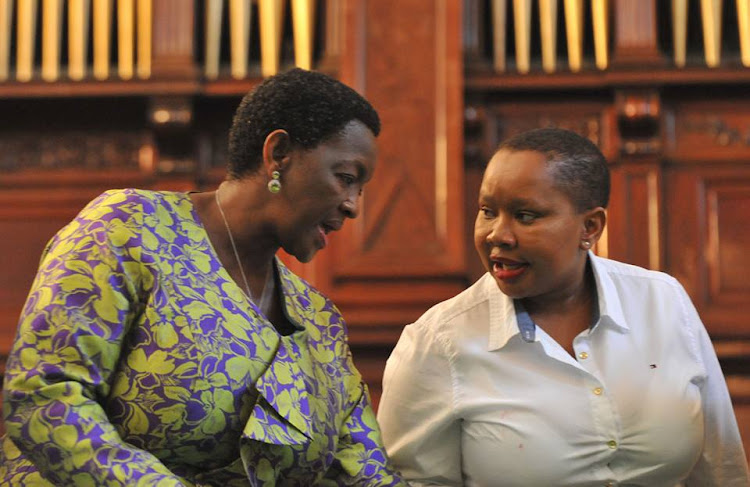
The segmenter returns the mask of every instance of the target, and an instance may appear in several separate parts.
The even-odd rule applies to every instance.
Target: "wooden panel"
[[[607,256],[614,259],[647,268],[659,270],[662,266],[662,244],[661,213],[662,209],[661,192],[661,170],[657,164],[620,164],[611,168],[612,189],[608,215],[607,246]]]
[[[718,306],[745,303],[750,295],[750,282],[747,278],[750,273],[750,259],[745,258],[750,245],[750,226],[747,219],[750,214],[750,177],[746,175],[735,180],[709,182],[706,188],[707,240],[706,258],[709,269],[709,301]]]
[[[747,224],[747,216],[750,211],[750,166],[745,164],[729,165],[707,165],[672,167],[666,176],[667,190],[667,205],[671,210],[668,226],[668,254],[667,271],[674,275],[685,285],[709,330],[714,336],[750,336],[750,325],[746,318],[746,307],[750,299],[750,288],[745,277],[750,273],[750,260],[746,251],[750,246],[750,228]]]
[[[750,460],[750,429],[750,379],[747,375],[733,374],[726,374],[727,383],[733,402],[735,414],[739,427],[741,436],[744,440],[746,457]],[[740,367],[743,372],[747,370],[745,362],[745,367]],[[747,357],[748,350],[745,350],[743,356]],[[717,351],[721,357],[720,348]]]
[[[750,460],[750,439],[750,415],[750,404],[744,403],[735,404],[734,411],[740,430],[740,434],[744,441],[746,457],[750,463]]]

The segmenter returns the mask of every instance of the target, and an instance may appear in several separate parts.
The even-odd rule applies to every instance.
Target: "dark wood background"
[[[315,67],[341,79],[369,97],[384,120],[376,177],[366,191],[362,217],[346,226],[311,265],[289,264],[332,297],[347,317],[353,353],[377,403],[384,364],[402,329],[430,306],[461,291],[483,272],[470,242],[482,169],[500,139],[540,125],[566,127],[588,136],[600,146],[611,164],[613,187],[607,235],[596,252],[615,259],[671,273],[685,285],[708,328],[725,371],[746,445],[750,446],[750,242],[750,101],[747,92],[750,70],[739,62],[739,42],[727,37],[720,66],[709,69],[702,61],[699,44],[689,41],[687,66],[674,67],[666,2],[617,0],[610,1],[609,66],[604,71],[594,67],[590,38],[585,38],[583,70],[571,73],[562,62],[555,73],[542,72],[538,54],[532,55],[530,73],[493,70],[488,0],[329,0],[321,2],[327,29],[316,38]],[[0,354],[8,354],[19,314],[45,242],[92,198],[105,189],[128,186],[164,189],[213,189],[223,177],[226,133],[233,111],[243,94],[260,81],[257,72],[241,81],[224,74],[210,82],[200,74],[200,0],[186,10],[186,0],[160,0],[154,3],[153,75],[145,81],[0,81],[0,256]],[[282,68],[292,64],[282,57]]]

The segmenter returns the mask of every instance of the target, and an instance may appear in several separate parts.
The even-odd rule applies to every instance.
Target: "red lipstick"
[[[529,266],[527,263],[520,262],[509,259],[498,258],[491,260],[492,264],[492,273],[497,279],[504,280],[514,279],[525,273]]]

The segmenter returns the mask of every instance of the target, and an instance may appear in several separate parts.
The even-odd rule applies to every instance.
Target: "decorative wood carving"
[[[472,165],[477,164],[484,166],[502,141],[519,133],[536,128],[555,127],[570,130],[588,138],[602,149],[605,153],[609,152],[612,141],[609,135],[611,122],[604,103],[594,103],[582,100],[576,103],[562,102],[541,103],[530,101],[527,103],[511,102],[486,105],[470,104],[465,111],[466,135],[467,142],[466,151],[472,158]]]
[[[668,115],[666,123],[667,131],[667,155],[672,159],[683,162],[702,162],[709,163],[747,160],[750,155],[750,104],[743,99],[730,101],[721,99],[710,102],[697,102],[681,103],[673,108]]]
[[[661,150],[660,127],[660,120],[662,112],[659,92],[654,89],[631,89],[617,91],[615,97],[618,125],[621,142],[621,151],[629,156],[636,156],[658,154]]]
[[[144,153],[152,144],[152,138],[146,130],[132,132],[61,132],[48,134],[40,138],[38,134],[29,132],[15,133],[7,132],[0,134],[0,170],[4,173],[26,170],[45,171],[55,171],[67,169],[104,170],[116,169],[137,170],[143,163]]]

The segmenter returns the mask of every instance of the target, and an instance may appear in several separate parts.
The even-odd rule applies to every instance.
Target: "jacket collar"
[[[283,337],[277,334],[270,323],[261,330],[265,342],[276,347],[276,352],[267,369],[255,382],[255,386],[260,396],[245,426],[243,433],[243,437],[267,443],[280,444],[297,444],[306,443],[313,435],[311,408],[311,400],[301,365],[304,360],[310,360],[301,352],[308,338],[305,323],[311,312],[307,291],[310,287],[292,272],[277,258],[276,265],[278,271],[280,287],[284,302],[284,310],[288,318],[299,330],[293,334]]]
[[[285,445],[307,443],[313,434],[310,393],[307,388],[300,362],[303,358],[300,352],[300,346],[297,340],[301,338],[299,333],[279,340],[277,352],[266,371],[254,383],[260,396],[243,430],[243,437],[266,443]]]

